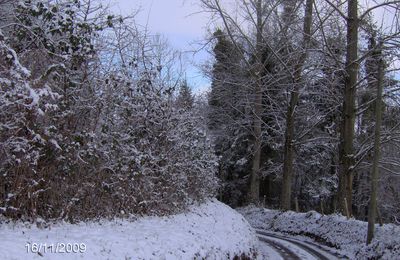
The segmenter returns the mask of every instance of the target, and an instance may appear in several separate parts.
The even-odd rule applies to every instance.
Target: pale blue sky
[[[193,62],[199,65],[210,58],[206,51],[201,51],[195,55],[191,51],[201,48],[200,42],[205,40],[207,29],[207,24],[209,20],[206,13],[198,13],[202,9],[198,6],[199,1],[189,0],[112,0],[114,11],[127,15],[135,12],[135,10],[140,10],[135,19],[137,23],[143,26],[147,25],[148,30],[153,34],[160,34],[166,37],[174,49],[184,51],[187,64],[187,78],[192,87],[196,92],[201,91],[209,87],[210,83],[195,66],[189,65]]]
[[[210,19],[206,13],[199,12],[201,8],[198,0],[109,0],[114,4],[113,8],[115,12],[120,12],[125,15],[133,13],[138,10],[140,10],[135,19],[137,23],[143,26],[147,25],[147,27],[152,34],[160,34],[166,37],[169,41],[173,48],[185,52],[186,61],[188,65],[186,68],[188,81],[196,92],[202,91],[206,89],[210,86],[210,82],[196,67],[189,64],[193,62],[199,64],[211,59],[210,55],[204,50],[195,55],[190,54],[189,52],[200,48],[200,42],[206,38],[208,23]],[[379,8],[374,11],[375,20],[384,28],[387,22],[392,22],[393,16],[390,10]],[[377,4],[375,1],[367,0],[360,0],[360,5],[366,8]],[[231,4],[236,1],[225,1]],[[383,0],[377,0],[378,4]],[[396,67],[400,65],[396,61]]]

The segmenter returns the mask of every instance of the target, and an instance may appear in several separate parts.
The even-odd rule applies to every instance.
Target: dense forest
[[[327,213],[338,212],[364,220],[368,218],[369,207],[376,208],[380,219],[387,222],[396,222],[399,217],[399,125],[400,121],[398,69],[398,22],[382,18],[382,13],[397,17],[397,4],[385,1],[372,6],[364,6],[356,1],[244,1],[238,4],[238,13],[231,14],[219,1],[204,1],[203,6],[223,23],[213,34],[214,44],[213,53],[215,60],[209,70],[212,83],[209,99],[209,128],[219,160],[219,176],[222,181],[221,199],[231,205],[237,206],[252,202],[287,210],[307,211],[313,209]],[[375,12],[382,7],[384,12]]]
[[[194,96],[181,66],[180,55],[159,36],[152,35],[135,22],[135,17],[116,15],[99,2],[87,0],[26,0],[22,1],[0,0],[0,214],[7,218],[29,220],[36,219],[76,221],[108,217],[124,217],[134,215],[163,215],[181,211],[194,202],[216,197],[234,208],[252,203],[272,208],[301,211],[316,210],[323,213],[337,213],[363,220],[400,223],[400,153],[399,10],[399,1],[370,2],[323,0],[263,0],[236,1],[233,7],[223,1],[213,0],[199,0],[199,11],[211,14],[210,33],[206,40],[212,59],[201,66],[204,73],[211,81],[209,93]]]

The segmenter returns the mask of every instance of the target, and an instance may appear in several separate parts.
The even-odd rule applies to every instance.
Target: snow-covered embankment
[[[136,259],[225,259],[243,255],[253,255],[258,242],[254,232],[244,218],[235,211],[222,203],[214,200],[200,205],[194,206],[185,214],[179,214],[167,217],[146,217],[133,221],[123,220],[105,221],[75,224],[59,223],[43,229],[23,223],[1,224],[0,229],[1,238],[0,249],[2,259]],[[85,251],[76,253],[72,252],[67,253],[55,252],[60,250],[60,243],[85,245]],[[43,248],[32,248],[33,243]],[[72,251],[79,251],[77,246]]]
[[[306,213],[284,212],[253,207],[247,207],[237,210],[243,214],[252,226],[256,228],[297,235],[307,236],[333,247],[337,248],[342,254],[346,255],[351,259],[399,259],[400,255],[400,227],[392,224],[386,224],[381,227],[376,224],[376,231],[375,238],[369,246],[365,246],[367,230],[367,223],[353,219],[347,219],[343,216],[339,215],[322,215],[314,211]]]

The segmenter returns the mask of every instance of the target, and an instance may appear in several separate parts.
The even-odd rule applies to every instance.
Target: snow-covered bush
[[[175,108],[170,96],[161,93],[161,89],[153,84],[155,80],[149,77],[135,81],[120,75],[114,75],[107,85],[112,88],[116,86],[120,88],[116,91],[107,91],[109,96],[105,98],[112,109],[101,115],[103,121],[100,126],[100,132],[102,150],[107,159],[102,167],[111,171],[119,177],[105,185],[113,191],[113,203],[126,203],[130,200],[133,212],[150,213],[160,213],[173,211],[180,208],[193,200],[200,200],[214,195],[217,183],[215,176],[216,160],[209,141],[201,124],[202,120],[191,111],[187,111]],[[121,186],[126,187],[121,190]]]
[[[51,109],[50,105],[42,101],[43,97],[47,97],[50,100],[56,100],[59,96],[46,85],[37,85],[35,81],[30,80],[31,72],[22,65],[16,52],[4,41],[4,36],[0,31],[0,177],[1,187],[0,185],[1,203],[0,212],[9,216],[18,217],[29,212],[32,214],[36,214],[36,200],[44,190],[40,188],[43,182],[42,176],[37,174],[40,168],[41,158],[52,141],[46,137],[46,128],[40,123],[43,122],[45,111]]]
[[[200,201],[214,195],[217,184],[215,177],[216,161],[199,117],[192,111],[177,108],[174,99],[174,83],[164,75],[174,73],[165,66],[174,59],[162,59],[165,49],[132,26],[127,19],[109,14],[107,10],[89,1],[47,1],[31,0],[7,4],[10,22],[0,36],[0,129],[0,213],[7,217],[30,219],[36,218],[77,220],[102,217],[125,216],[132,214],[165,214],[181,210],[194,201]]]

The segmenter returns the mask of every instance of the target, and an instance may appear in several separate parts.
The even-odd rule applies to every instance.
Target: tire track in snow
[[[283,259],[292,260],[301,260],[301,258],[295,253],[291,250],[279,243],[271,239],[269,239],[264,236],[258,236],[259,240],[265,243],[270,247],[274,249]]]
[[[316,244],[284,237],[272,233],[266,232],[262,230],[256,230],[257,234],[258,234],[260,239],[269,237],[272,238],[284,241],[297,247],[304,251],[305,251],[313,256],[317,259],[327,260],[336,259],[341,259],[342,256],[340,256],[334,253],[328,251],[324,249],[320,246]]]

